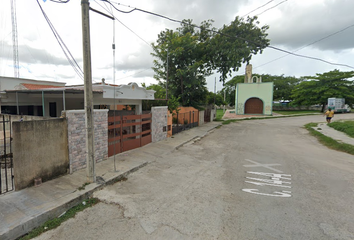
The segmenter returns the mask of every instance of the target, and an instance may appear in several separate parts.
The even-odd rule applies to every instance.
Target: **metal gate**
[[[151,142],[151,124],[152,114],[144,114],[140,115],[117,116],[108,118],[108,155],[109,157],[116,154],[143,146]]]
[[[13,162],[13,156],[11,143],[12,141],[11,115],[0,115],[0,124],[1,128],[0,133],[0,170],[0,195],[8,192],[14,190],[14,185]]]
[[[204,122],[210,122],[211,116],[211,110],[212,109],[208,108],[204,110]]]

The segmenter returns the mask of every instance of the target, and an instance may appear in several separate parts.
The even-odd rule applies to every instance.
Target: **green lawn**
[[[216,119],[214,120],[219,121],[222,119],[222,118],[224,114],[223,109],[217,109],[216,112]]]
[[[302,114],[321,114],[321,112],[320,111],[312,110],[288,110],[286,111],[273,111],[273,113],[275,113],[283,115],[287,115]]]
[[[354,121],[337,121],[329,124],[327,125],[337,130],[345,133],[349,136],[354,138]]]

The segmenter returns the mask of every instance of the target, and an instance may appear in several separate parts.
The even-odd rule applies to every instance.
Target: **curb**
[[[98,186],[100,187],[99,191],[100,190],[104,187],[110,185],[112,185],[117,182],[125,178],[130,174],[134,172],[135,172],[141,168],[145,167],[148,163],[149,162],[145,162],[127,171],[122,173],[115,177],[111,178],[107,180],[104,181],[106,182]]]
[[[204,138],[207,135],[212,131],[221,126],[223,125],[220,122],[219,124],[215,126],[208,130],[207,131],[207,132],[200,136],[196,136],[193,138],[182,143],[175,147],[176,151],[177,150],[181,147],[191,142],[195,142],[194,141]]]
[[[96,177],[100,177],[96,182],[85,186],[85,189],[81,190],[75,190],[68,195],[58,200],[57,206],[50,207],[46,212],[36,215],[28,216],[27,219],[22,222],[18,225],[13,227],[12,229],[8,229],[7,232],[1,234],[0,237],[1,240],[8,240],[17,239],[27,234],[34,229],[41,226],[47,221],[56,218],[66,211],[75,206],[79,204],[84,200],[92,197],[94,192],[103,189],[105,186],[112,185],[117,182],[122,180],[132,173],[135,172],[149,164],[149,161],[144,161],[146,162],[139,163],[134,167],[109,178],[105,179],[100,176]],[[172,149],[178,149],[187,143],[194,142],[203,138],[211,132],[222,125],[221,121],[220,123],[203,132],[203,133],[188,140],[187,140]]]
[[[56,218],[64,212],[77,205],[84,200],[88,198],[92,197],[94,192],[103,189],[106,185],[111,185],[119,181],[148,164],[148,162],[145,162],[127,171],[123,172],[118,175],[107,180],[103,184],[93,183],[90,184],[85,187],[88,190],[75,191],[71,194],[78,195],[73,197],[68,196],[60,200],[62,202],[58,205],[49,210],[24,222],[2,234],[0,237],[1,240],[9,240],[16,239],[28,233],[37,227],[41,226],[43,224],[47,221]]]

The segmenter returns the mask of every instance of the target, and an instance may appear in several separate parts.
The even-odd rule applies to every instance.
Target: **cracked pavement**
[[[129,176],[127,180],[114,184],[94,193],[94,197],[99,198],[101,202],[95,206],[77,214],[75,218],[69,220],[56,229],[44,233],[36,239],[188,239],[345,239],[354,239],[354,224],[352,220],[354,209],[351,203],[354,198],[354,161],[352,155],[331,150],[323,146],[302,127],[305,123],[324,121],[321,115],[280,119],[243,121],[224,126],[215,130],[200,140],[186,144],[167,156],[160,157],[143,168]],[[262,195],[241,191],[245,189],[255,189]],[[250,183],[249,178],[258,179],[257,185]],[[274,196],[282,190],[285,197]],[[264,173],[272,174],[273,178],[266,177]],[[258,175],[251,174],[255,171]]]

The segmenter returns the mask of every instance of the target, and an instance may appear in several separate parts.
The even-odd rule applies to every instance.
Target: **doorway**
[[[245,104],[245,114],[263,114],[263,101],[261,99],[257,98],[251,98],[247,100]]]

